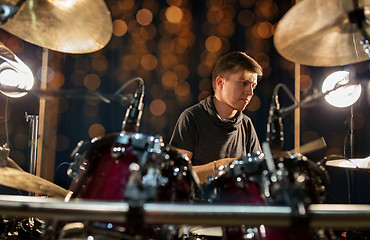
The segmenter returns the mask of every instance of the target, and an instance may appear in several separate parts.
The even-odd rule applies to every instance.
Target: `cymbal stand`
[[[353,105],[351,105],[350,110],[350,137],[349,135],[350,139],[350,157],[351,159],[354,158],[354,112]]]
[[[37,115],[29,115],[26,111],[25,114],[26,122],[29,122],[29,138],[28,145],[30,148],[30,163],[29,172],[34,175],[36,174],[37,151],[37,149],[38,141],[37,143],[38,136],[39,116]],[[33,195],[31,192],[29,196]]]

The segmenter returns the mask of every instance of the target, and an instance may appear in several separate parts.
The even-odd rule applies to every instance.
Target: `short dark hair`
[[[251,57],[244,52],[234,51],[226,54],[220,57],[216,63],[212,75],[212,86],[215,91],[215,81],[218,76],[222,76],[225,77],[225,75],[232,73],[241,69],[243,69],[257,74],[259,80],[262,77],[263,73],[262,67]]]

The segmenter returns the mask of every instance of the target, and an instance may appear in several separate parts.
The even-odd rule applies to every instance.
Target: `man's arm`
[[[237,159],[238,158],[223,158],[225,159],[221,159],[205,164],[196,166],[192,166],[192,167],[197,174],[201,183],[206,183],[207,180],[209,176],[214,177],[218,169],[221,165],[225,165]],[[194,154],[192,152],[187,150],[176,148],[181,154],[185,154],[189,157],[190,162]]]

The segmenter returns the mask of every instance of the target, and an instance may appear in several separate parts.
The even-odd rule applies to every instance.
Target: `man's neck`
[[[213,99],[213,102],[215,106],[217,112],[220,117],[224,119],[229,120],[233,119],[236,115],[237,114],[237,110],[232,109],[229,105],[224,102],[220,101],[217,97],[216,94]]]

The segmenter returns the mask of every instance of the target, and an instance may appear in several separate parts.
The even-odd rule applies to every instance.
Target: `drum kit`
[[[142,90],[128,110],[123,125],[122,131],[95,138],[88,142],[80,142],[73,153],[74,160],[70,165],[68,173],[73,179],[68,191],[48,181],[25,172],[10,157],[1,155],[0,184],[36,194],[41,197],[0,196],[0,208],[4,218],[0,224],[0,238],[5,239],[54,239],[58,240],[81,239],[309,239],[335,239],[332,228],[369,228],[370,207],[366,205],[324,205],[329,178],[324,166],[343,168],[359,168],[369,172],[370,159],[347,159],[327,161],[324,165],[313,161],[302,155],[323,146],[320,142],[307,145],[298,152],[293,150],[273,156],[264,147],[264,153],[249,154],[226,165],[219,167],[214,177],[201,184],[187,157],[165,143],[161,136],[149,136],[138,132],[142,108]],[[366,1],[332,1],[305,0],[292,7],[277,25],[274,42],[278,51],[289,60],[303,64],[317,66],[335,66],[369,60],[369,17],[370,3]],[[57,51],[72,53],[85,53],[101,49],[109,41],[112,30],[110,15],[103,1],[65,1],[21,0],[16,4],[2,4],[9,9],[9,19],[5,19],[1,28],[34,44]],[[91,11],[99,21],[91,22]],[[15,8],[18,12],[12,13]]]

